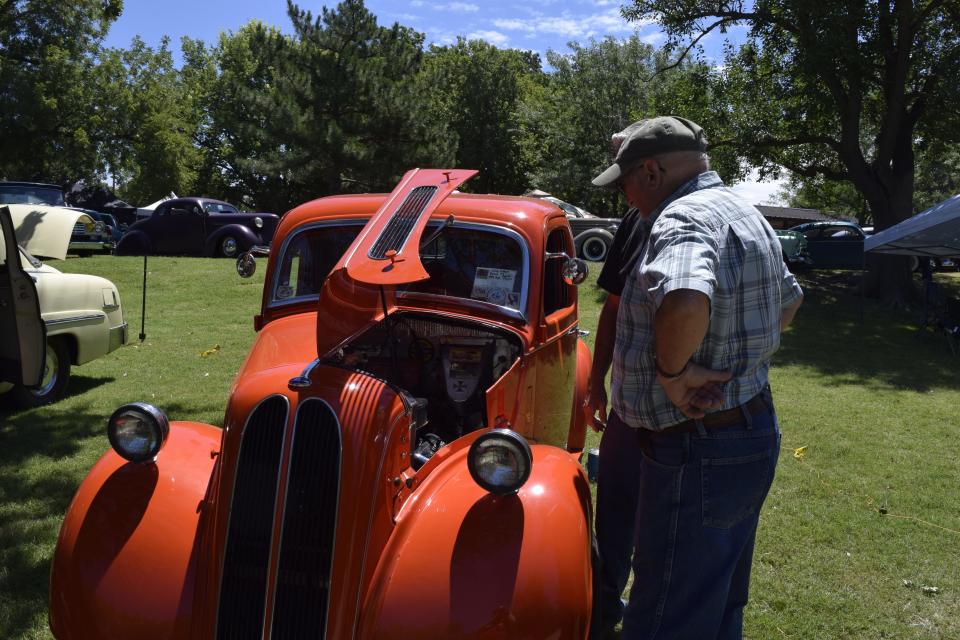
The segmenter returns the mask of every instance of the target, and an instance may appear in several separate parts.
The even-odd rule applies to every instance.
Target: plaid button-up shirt
[[[702,292],[710,299],[709,330],[691,360],[707,368],[731,372],[733,377],[725,384],[723,409],[733,408],[749,400],[767,385],[770,358],[779,347],[781,310],[802,296],[801,289],[783,261],[779,240],[760,212],[724,186],[718,175],[712,171],[703,173],[681,186],[650,215],[653,225],[644,250],[622,293],[618,315],[612,377],[612,408],[631,427],[660,430],[688,419],[669,399],[656,378],[654,362],[654,315],[667,293],[681,288]]]

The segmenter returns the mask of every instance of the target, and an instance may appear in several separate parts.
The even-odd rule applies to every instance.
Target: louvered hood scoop
[[[400,285],[423,280],[429,277],[420,260],[419,246],[423,232],[432,213],[440,203],[461,184],[476,174],[476,170],[450,169],[413,169],[407,172],[383,204],[366,225],[334,270],[345,269],[348,277],[357,282],[374,285]]]

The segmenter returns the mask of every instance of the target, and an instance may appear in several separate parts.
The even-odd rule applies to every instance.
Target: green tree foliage
[[[97,127],[96,114],[90,111],[94,59],[103,37],[122,9],[122,0],[3,0],[0,6],[0,176],[9,179],[42,180],[63,183],[82,177],[93,177],[97,171],[97,145],[92,129]]]
[[[421,78],[425,91],[432,95],[434,103],[430,115],[433,125],[439,134],[446,132],[450,141],[456,141],[454,163],[461,167],[477,169],[481,172],[466,185],[470,190],[483,193],[519,194],[527,189],[527,174],[531,170],[521,112],[522,100],[526,92],[543,79],[538,54],[511,49],[499,49],[484,41],[459,39],[456,45],[430,48]]]
[[[199,119],[197,100],[187,91],[178,71],[174,66],[167,39],[163,39],[156,51],[135,37],[129,49],[108,49],[103,51],[93,72],[95,119],[99,124],[97,143],[101,170],[110,174],[120,196],[134,203],[150,202],[172,191],[182,194],[193,190],[199,161],[199,151],[193,140]]]
[[[865,0],[861,2],[816,2],[812,0],[718,0],[710,3],[685,0],[636,0],[623,11],[629,19],[657,19],[675,45],[696,41],[707,33],[743,23],[749,28],[747,43],[729,53],[724,77],[732,123],[732,140],[748,161],[771,173],[784,166],[795,175],[849,181],[863,197],[879,230],[893,225],[912,214],[917,151],[934,144],[960,140],[960,85],[954,80],[960,57],[960,0]],[[910,294],[911,284],[906,260],[890,258],[874,264],[872,288],[897,301]]]
[[[708,67],[702,62],[678,61],[633,36],[624,40],[609,38],[583,45],[570,43],[570,53],[548,52],[547,59],[554,71],[548,76],[543,91],[529,93],[526,125],[537,147],[531,179],[534,186],[579,204],[600,215],[619,216],[626,207],[621,198],[609,190],[596,189],[589,181],[612,162],[609,140],[611,135],[637,120],[658,115],[680,115],[696,121],[708,132],[708,139],[723,138],[726,125],[724,112],[716,106]],[[732,150],[721,148],[711,153],[714,166],[730,181],[742,177],[743,170]]]

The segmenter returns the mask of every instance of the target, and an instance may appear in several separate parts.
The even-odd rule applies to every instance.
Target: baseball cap
[[[627,127],[624,131],[627,135],[620,146],[613,164],[591,181],[595,186],[611,186],[630,168],[642,160],[659,154],[677,151],[705,151],[707,147],[707,140],[701,127],[688,119],[674,116],[661,116],[639,121]]]

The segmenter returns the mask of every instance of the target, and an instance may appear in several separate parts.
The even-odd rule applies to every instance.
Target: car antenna
[[[141,326],[141,330],[139,334],[139,339],[142,344],[146,337],[145,330],[145,318],[146,302],[147,280],[147,263],[148,255],[145,251],[143,258],[143,273],[142,296]]]

